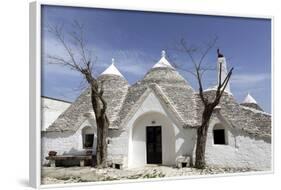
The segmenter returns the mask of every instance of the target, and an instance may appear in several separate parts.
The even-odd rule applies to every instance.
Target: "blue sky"
[[[192,65],[185,55],[173,50],[178,44],[179,40],[183,38],[191,45],[196,45],[204,47],[204,43],[217,36],[218,40],[214,48],[208,55],[204,64],[208,67],[216,67],[216,48],[219,47],[227,59],[228,67],[234,67],[234,72],[230,83],[232,92],[238,102],[242,101],[249,91],[265,111],[271,112],[271,21],[268,19],[261,19],[230,17],[224,17],[197,15],[129,11],[98,9],[92,9],[70,7],[48,6],[42,7],[42,58],[43,62],[42,71],[42,95],[72,101],[78,96],[81,91],[81,86],[82,78],[80,74],[60,66],[47,64],[46,55],[58,55],[63,56],[65,53],[60,45],[52,35],[46,29],[46,25],[58,25],[63,23],[65,31],[70,31],[72,22],[76,20],[84,25],[85,37],[87,43],[88,49],[92,50],[97,58],[95,65],[95,75],[97,76],[111,64],[111,58],[115,57],[115,65],[131,84],[141,79],[160,58],[162,48],[166,50],[174,63],[181,65],[187,69],[191,69]],[[211,71],[204,76],[204,87],[207,88],[216,84],[216,71]],[[187,72],[179,71],[196,91],[198,89],[196,81],[194,77]]]

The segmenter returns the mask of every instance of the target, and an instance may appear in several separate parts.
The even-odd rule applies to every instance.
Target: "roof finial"
[[[165,58],[166,57],[166,53],[164,49],[163,51],[162,49],[161,56]]]
[[[112,64],[116,63],[115,62],[115,59],[113,57],[112,59]]]

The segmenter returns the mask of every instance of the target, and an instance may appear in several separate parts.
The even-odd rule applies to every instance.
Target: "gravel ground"
[[[193,168],[181,168],[181,169],[165,166],[147,166],[143,168],[129,169],[120,170],[111,168],[101,169],[97,169],[89,167],[58,167],[54,168],[50,167],[42,167],[42,184],[76,183],[81,182],[109,181],[113,180],[132,179],[142,179],[153,178],[168,177],[185,176],[206,175],[219,174],[234,173],[249,172],[254,171],[247,168],[207,168],[202,170]]]

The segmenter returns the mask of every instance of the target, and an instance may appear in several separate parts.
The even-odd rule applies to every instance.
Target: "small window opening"
[[[115,164],[115,169],[120,169],[120,164]]]
[[[182,164],[182,168],[187,167],[187,163],[186,162],[182,162],[181,166]]]
[[[85,134],[84,148],[92,148],[93,146],[94,138],[94,134]]]
[[[218,144],[225,145],[226,143],[225,134],[225,130],[223,129],[214,129],[213,132],[214,144]]]

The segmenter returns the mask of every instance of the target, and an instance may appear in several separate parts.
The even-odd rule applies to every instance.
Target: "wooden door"
[[[146,139],[147,157],[147,164],[162,164],[162,139],[161,126],[147,126],[146,129]]]

